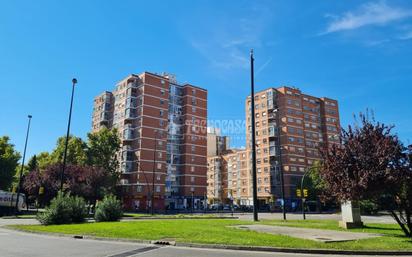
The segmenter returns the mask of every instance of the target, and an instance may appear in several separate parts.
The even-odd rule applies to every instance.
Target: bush
[[[95,214],[95,219],[97,222],[110,221],[119,221],[122,216],[123,215],[121,202],[117,200],[115,196],[111,195],[104,197],[103,201],[98,204],[97,207]]]
[[[38,214],[37,218],[41,224],[45,225],[60,224],[64,224],[77,223],[84,222],[87,212],[86,204],[83,198],[74,196],[66,195],[59,193],[51,202],[51,204],[46,208],[45,212]]]
[[[363,200],[359,202],[361,213],[361,214],[366,215],[375,215],[377,214],[379,210],[379,206],[375,203],[369,200]]]

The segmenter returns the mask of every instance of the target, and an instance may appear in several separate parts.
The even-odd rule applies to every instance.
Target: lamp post
[[[302,177],[301,182],[301,190],[302,210],[303,220],[307,219],[306,218],[305,209],[305,200],[303,190],[304,181],[305,177],[310,170],[308,169],[307,169]]]
[[[194,209],[194,188],[192,188],[191,191],[191,212],[193,215]]]
[[[250,53],[251,76],[251,118],[252,138],[251,136],[252,144],[252,166],[253,198],[253,219],[254,221],[258,221],[258,212],[257,191],[257,184],[256,163],[256,159],[255,128],[255,112],[254,79],[254,65],[253,48]]]
[[[24,149],[22,162],[19,177],[19,181],[17,189],[17,193],[16,206],[15,204],[16,210],[16,214],[18,211],[18,205],[21,188],[22,182],[22,178],[24,166],[26,152],[28,139],[30,127],[32,115],[28,115],[28,123],[27,130],[26,134],[25,143]]]
[[[61,174],[61,182],[60,189],[61,193],[63,193],[64,175],[65,170],[66,166],[67,152],[69,137],[71,121],[72,111],[73,101],[75,85],[77,84],[77,80],[78,79],[74,78],[72,80],[72,90],[70,106],[68,122],[66,138],[65,145],[63,160],[63,162]]]
[[[154,215],[154,201],[155,185],[154,180],[155,182],[156,163],[156,159],[157,143],[157,138],[158,132],[159,131],[155,130],[155,143],[153,157],[153,162],[152,179],[152,186],[151,203],[151,215]]]
[[[286,220],[286,216],[285,199],[284,180],[284,175],[282,161],[281,143],[280,136],[281,131],[279,130],[280,126],[279,109],[275,109],[274,112],[275,116],[276,114],[277,130],[278,137],[277,135],[277,141],[279,152],[279,166],[280,176],[281,190],[282,204],[282,208],[283,220]]]

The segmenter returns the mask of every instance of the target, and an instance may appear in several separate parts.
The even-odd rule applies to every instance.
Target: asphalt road
[[[131,257],[135,256],[150,257],[184,257],[188,256],[203,257],[211,257],[215,256],[222,257],[247,257],[292,256],[301,256],[314,257],[323,255],[315,255],[258,252],[209,249],[202,249],[179,247],[159,247],[151,245],[132,243],[82,239],[77,239],[66,237],[59,237],[26,233],[0,228],[0,256],[3,257],[100,257]],[[330,257],[336,255],[326,255]]]

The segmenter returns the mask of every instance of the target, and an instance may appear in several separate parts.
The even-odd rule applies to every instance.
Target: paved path
[[[282,256],[287,257],[303,256],[304,257],[320,257],[325,255],[306,254],[273,253],[246,251],[221,250],[215,249],[201,249],[181,247],[155,247],[152,245],[107,241],[79,239],[32,234],[9,230],[0,228],[0,256],[3,257],[95,257],[182,257],[190,256],[201,257],[278,257]],[[330,257],[345,256],[343,255],[326,255]]]
[[[242,225],[238,226],[233,226],[240,229],[245,229],[260,232],[280,235],[284,235],[298,238],[307,239],[323,242],[333,242],[350,241],[354,240],[371,238],[375,237],[379,237],[381,235],[369,233],[363,233],[347,232],[328,230],[315,229],[305,228],[298,228],[282,226],[262,225]]]
[[[391,216],[387,215],[383,215],[379,216],[362,216],[362,221],[365,223],[373,223],[392,224],[396,224],[396,222]],[[306,214],[306,218],[310,220],[320,220],[324,219],[331,220],[335,220],[337,221],[341,219],[341,214]],[[259,213],[259,219],[283,219],[282,213]],[[253,220],[253,213],[247,213],[235,214],[233,215],[238,217],[242,220]],[[302,213],[287,213],[287,219],[292,220],[302,220]]]

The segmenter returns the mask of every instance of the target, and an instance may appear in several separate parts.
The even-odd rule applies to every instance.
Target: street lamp
[[[252,143],[252,175],[253,197],[253,219],[254,221],[258,221],[258,212],[257,191],[257,182],[256,163],[256,159],[255,128],[255,112],[254,79],[254,65],[253,48],[250,53],[251,76],[251,117],[252,139],[251,137]]]
[[[16,214],[18,211],[18,205],[19,199],[22,183],[22,178],[24,166],[26,152],[28,139],[30,127],[32,115],[28,115],[28,123],[27,130],[26,134],[25,143],[24,149],[22,162],[19,177],[19,181],[18,185],[17,190],[16,208]]]
[[[66,138],[65,145],[63,160],[63,162],[61,174],[61,183],[60,190],[63,194],[64,175],[65,170],[66,166],[67,152],[69,137],[71,121],[72,110],[74,93],[75,85],[77,84],[77,80],[78,79],[74,78],[72,80],[72,90],[70,106],[68,122]]]
[[[281,188],[282,206],[283,220],[286,220],[286,212],[285,203],[284,176],[282,161],[281,145],[280,134],[281,132],[279,128],[280,128],[280,122],[279,113],[279,109],[275,109],[273,112],[276,116],[277,127],[278,131],[277,141],[279,152],[279,161],[278,159],[279,164],[280,178]]]
[[[194,188],[191,188],[191,211],[193,215],[194,209]]]
[[[305,200],[304,196],[303,191],[304,180],[306,176],[310,170],[311,169],[307,169],[302,177],[301,182],[301,192],[302,208],[302,213],[304,221],[306,219],[305,208]]]
[[[151,203],[151,215],[154,215],[154,199],[155,185],[154,181],[155,181],[156,164],[156,160],[157,142],[157,138],[158,132],[159,131],[155,130],[155,143],[153,157],[153,161],[152,178],[152,186]]]

